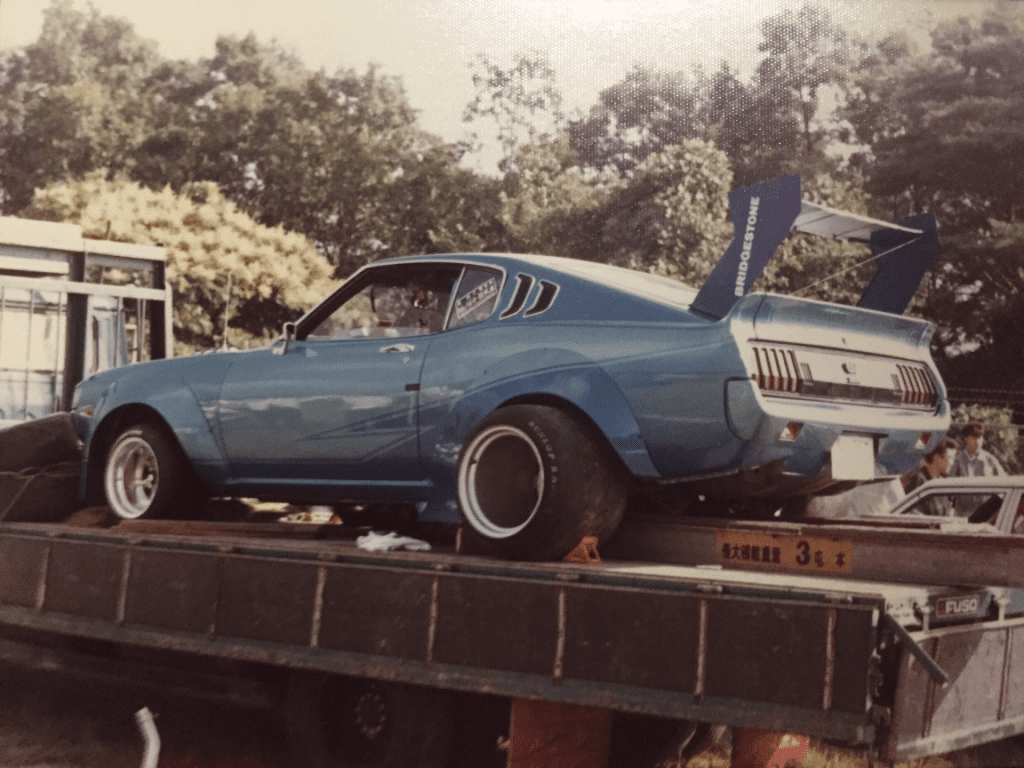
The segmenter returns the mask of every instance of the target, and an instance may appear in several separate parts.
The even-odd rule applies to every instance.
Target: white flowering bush
[[[164,246],[168,256],[167,278],[173,292],[175,345],[179,353],[211,348],[224,344],[224,317],[227,309],[229,343],[241,347],[276,336],[283,321],[295,318],[336,286],[331,266],[305,236],[258,224],[224,197],[213,183],[194,184],[186,194],[177,194],[166,188],[158,192],[124,180],[110,181],[96,174],[79,181],[36,190],[33,204],[22,216],[79,224],[87,238]]]

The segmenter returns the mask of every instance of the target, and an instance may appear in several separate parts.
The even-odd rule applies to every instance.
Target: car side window
[[[502,275],[500,271],[477,267],[466,268],[464,276],[459,284],[453,305],[449,328],[456,328],[483,321],[492,314],[496,306],[501,289]]]
[[[401,338],[438,332],[442,330],[452,291],[462,269],[454,265],[401,265],[378,270],[364,275],[362,288],[348,298],[305,334],[307,339],[389,338]]]
[[[1024,495],[1021,496],[1016,513],[1011,529],[1011,533],[1015,535],[1024,535]]]
[[[971,523],[988,522],[994,524],[1003,504],[1003,494],[991,494],[993,495],[964,496],[958,499],[955,509],[958,516],[966,518]]]

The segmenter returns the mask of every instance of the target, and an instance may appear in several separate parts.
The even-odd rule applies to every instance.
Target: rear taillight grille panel
[[[763,393],[770,395],[854,402],[871,405],[900,406],[932,410],[938,404],[938,392],[934,378],[925,364],[882,357],[809,347],[751,342],[753,361],[751,376]]]

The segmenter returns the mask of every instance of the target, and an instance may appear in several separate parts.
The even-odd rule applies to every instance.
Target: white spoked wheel
[[[202,488],[174,440],[160,426],[150,423],[140,423],[123,430],[116,438],[107,454],[102,473],[104,491],[108,505],[118,517],[128,520],[143,518],[151,519],[183,516],[202,495]]]
[[[541,454],[533,440],[522,430],[510,425],[498,424],[481,430],[465,448],[465,457],[460,466],[458,478],[460,499],[464,500],[463,513],[470,525],[488,538],[501,539],[510,537],[524,530],[536,516],[543,497],[545,481],[544,463]]]
[[[125,434],[112,448],[105,472],[105,487],[110,505],[117,515],[126,519],[136,519],[144,516],[151,506],[158,491],[160,482],[160,469],[156,455],[151,445],[140,436]]]

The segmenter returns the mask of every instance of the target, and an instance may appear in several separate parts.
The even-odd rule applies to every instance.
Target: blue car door
[[[462,272],[461,266],[439,264],[368,267],[299,323],[293,339],[279,341],[271,348],[255,354],[242,354],[232,366],[222,386],[218,415],[233,484],[289,488],[306,483],[329,490],[335,498],[360,498],[359,489],[368,491],[362,498],[417,496],[416,489],[427,487],[420,459],[418,427],[418,391],[424,359],[430,343],[444,327],[454,284]],[[410,493],[387,493],[405,485]]]
[[[418,384],[429,337],[409,338],[374,338],[337,340],[313,338],[291,343],[284,354],[275,354],[284,344],[256,355],[240,355],[223,383],[218,413],[231,476],[237,481],[341,481],[368,482],[378,480],[405,481],[420,479],[417,421]]]

